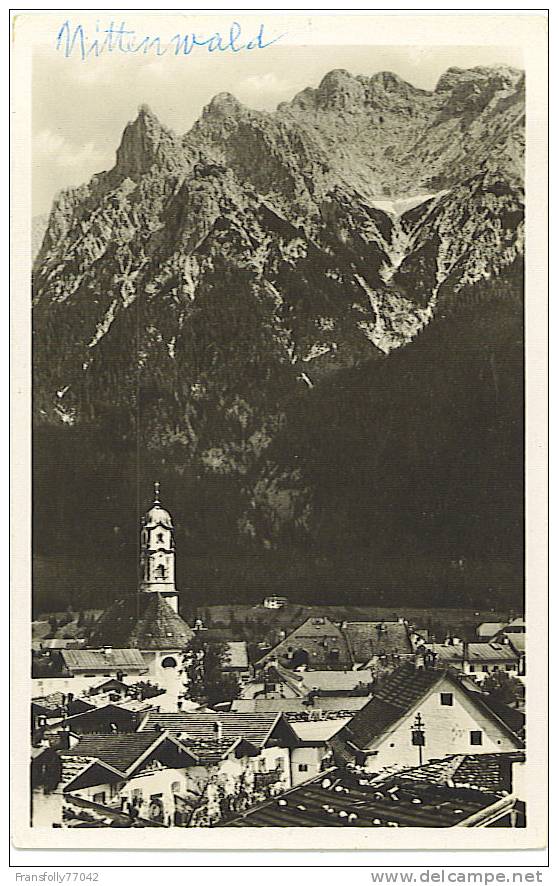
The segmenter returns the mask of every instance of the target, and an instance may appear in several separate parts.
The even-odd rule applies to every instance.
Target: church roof
[[[166,509],[161,506],[159,497],[160,491],[160,484],[155,481],[154,488],[154,499],[151,507],[144,516],[142,522],[144,527],[154,527],[160,525],[172,529],[173,527],[171,515]]]
[[[143,518],[143,525],[146,527],[154,527],[160,525],[170,529],[173,529],[172,518],[168,511],[158,503],[155,503],[146,513]]]
[[[193,636],[193,631],[189,626],[169,605],[159,593],[147,594],[143,593],[119,600],[107,609],[95,625],[90,640],[91,645],[123,647],[146,650],[182,649]]]

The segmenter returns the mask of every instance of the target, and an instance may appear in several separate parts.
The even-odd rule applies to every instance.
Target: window
[[[171,792],[174,794],[179,794],[181,785],[179,781],[176,781],[172,783],[171,788]]]
[[[440,702],[442,706],[453,706],[453,693],[440,693]]]
[[[177,663],[175,659],[171,656],[166,656],[161,662],[162,669],[163,668],[175,668],[177,667]]]
[[[104,791],[93,795],[93,802],[94,802],[101,805],[105,805],[106,799],[106,795]]]
[[[505,668],[507,672],[508,671],[513,671],[514,669],[514,665],[512,664],[506,664]]]
[[[165,571],[165,566],[161,564],[159,564],[156,569],[156,576],[161,579],[165,579],[166,576]]]
[[[470,731],[470,744],[473,746],[482,746],[482,731]]]
[[[487,665],[482,665],[482,671],[486,673],[490,670],[489,669]]]
[[[473,664],[469,664],[469,669],[471,673],[474,673],[475,671],[475,665]]]
[[[160,531],[157,535],[157,541],[158,543],[162,543],[164,540],[163,534]]]
[[[304,763],[299,763],[298,766],[298,771],[301,772],[307,772],[308,770],[308,764]]]

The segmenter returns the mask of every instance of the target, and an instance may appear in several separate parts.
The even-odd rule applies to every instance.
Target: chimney
[[[462,645],[462,661],[464,665],[467,661],[468,663],[469,655],[469,642],[465,640],[463,640]]]
[[[104,646],[102,650],[103,654],[108,655],[112,654],[112,646]]]
[[[423,670],[425,667],[425,651],[424,647],[420,647],[416,652],[414,658],[414,662],[415,670]]]
[[[214,734],[217,740],[222,740],[223,736],[223,726],[221,721],[215,721],[213,728]]]

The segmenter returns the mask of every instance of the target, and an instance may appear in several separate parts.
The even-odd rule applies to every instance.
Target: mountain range
[[[338,69],[272,112],[251,111],[226,92],[215,96],[190,131],[181,137],[168,130],[145,105],[124,131],[112,169],[56,196],[33,267],[35,552],[37,597],[111,595],[114,583],[134,585],[137,519],[157,478],[178,526],[179,577],[191,600],[220,601],[234,594],[240,603],[271,589],[304,601],[374,603],[379,599],[453,603],[520,600],[523,592],[523,253],[524,75],[513,68],[448,69],[432,92],[418,89],[391,72],[356,77]],[[95,582],[74,571],[75,563],[94,563]],[[108,566],[99,579],[99,558]]]

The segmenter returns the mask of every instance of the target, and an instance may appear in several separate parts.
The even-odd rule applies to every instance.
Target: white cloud
[[[81,170],[86,174],[92,169],[102,168],[106,159],[104,155],[92,141],[80,145],[74,144],[61,135],[45,127],[34,137],[34,155],[39,163],[46,161],[59,167]]]

